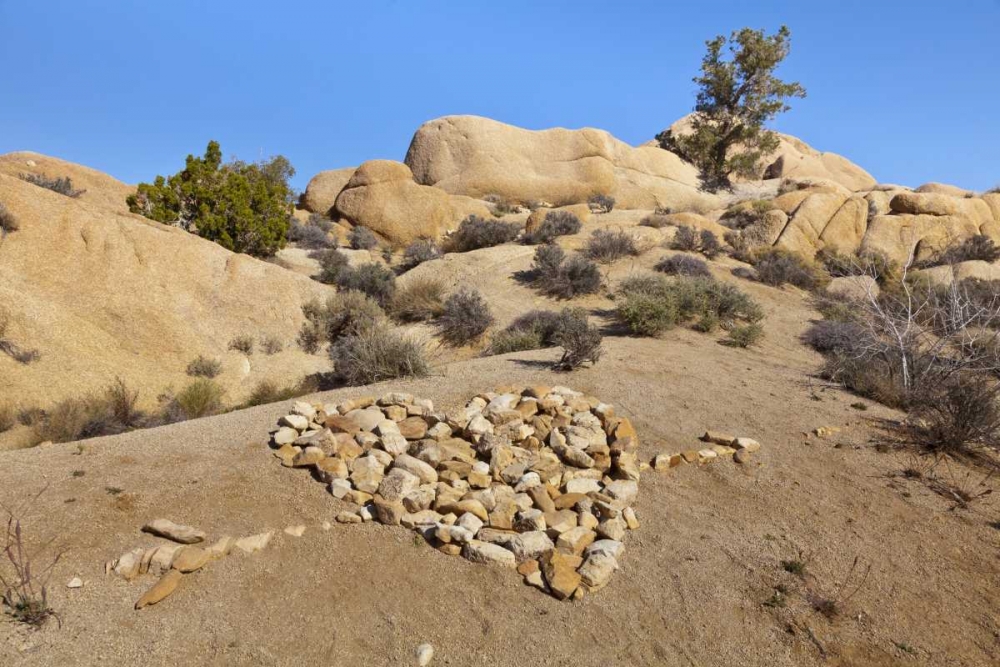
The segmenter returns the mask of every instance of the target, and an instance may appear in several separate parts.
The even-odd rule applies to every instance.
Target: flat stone
[[[306,525],[299,525],[289,526],[284,529],[284,533],[291,536],[296,537],[301,537],[306,530]]]
[[[354,490],[351,482],[346,479],[334,478],[330,483],[330,493],[336,498],[341,499],[345,498],[347,494]]]
[[[422,484],[435,483],[438,481],[438,473],[432,466],[419,459],[407,454],[400,454],[395,459],[393,463],[394,468],[400,468],[418,477]]]
[[[373,432],[376,426],[381,422],[385,421],[385,417],[381,410],[373,407],[362,409],[357,409],[347,412],[345,416],[355,421],[361,429],[363,431]]]
[[[326,455],[324,451],[318,447],[310,446],[304,449],[293,458],[292,463],[292,467],[310,467],[315,465],[324,459]]]
[[[640,524],[632,507],[626,507],[622,513],[622,518],[624,519],[629,530],[634,530],[639,528]]]
[[[361,516],[355,512],[343,511],[336,515],[335,519],[338,523],[345,524],[359,524],[363,521]]]
[[[434,649],[432,645],[428,643],[419,645],[414,653],[419,667],[425,667],[431,663],[434,655]]]
[[[580,563],[580,558],[555,550],[544,553],[539,561],[542,574],[553,596],[560,600],[569,599],[580,585],[581,577],[576,570]]]
[[[403,504],[408,512],[413,513],[429,509],[432,505],[435,499],[436,494],[433,486],[428,485],[421,486],[405,495],[402,499]]]
[[[309,404],[303,401],[296,401],[293,405],[291,413],[302,416],[311,421],[317,414],[316,408]]]
[[[707,431],[699,438],[704,442],[722,445],[731,445],[735,438],[734,436],[725,433],[713,431]]]
[[[230,536],[224,536],[220,538],[213,544],[204,549],[208,553],[211,560],[218,560],[230,554],[232,549],[235,544],[235,539]]]
[[[394,503],[398,502],[402,503],[403,498],[408,494],[417,489],[420,485],[421,480],[415,475],[402,468],[397,467],[392,469],[384,477],[380,483],[378,489],[378,493],[384,500]]]
[[[70,589],[75,589],[82,588],[84,584],[83,580],[78,577],[73,577],[65,586]]]
[[[744,437],[735,438],[731,446],[739,450],[745,450],[752,453],[758,451],[761,447],[760,443],[753,439]]]
[[[718,458],[718,454],[711,449],[705,449],[699,450],[698,454],[700,463],[709,463],[713,461]]]
[[[106,565],[106,573],[113,572],[127,581],[130,581],[139,575],[140,565],[146,550],[140,547],[132,550],[122,555],[117,559]]]
[[[463,556],[471,562],[511,568],[516,568],[517,563],[516,558],[513,552],[500,546],[476,540],[473,540],[464,545],[462,552]]]
[[[507,542],[506,546],[514,554],[515,558],[518,562],[531,559],[536,559],[546,552],[554,548],[553,542],[544,531],[530,531],[532,532],[517,533]]]
[[[296,441],[299,436],[299,432],[288,426],[278,429],[271,438],[276,445],[289,445]]]
[[[344,415],[336,414],[328,415],[324,423],[325,427],[329,429],[334,433],[343,433],[353,435],[363,430],[361,425],[357,419]]]
[[[426,437],[428,426],[426,421],[422,417],[416,416],[408,417],[399,422],[398,426],[400,434],[407,440],[419,440]]]
[[[579,478],[570,479],[566,484],[566,495],[576,494],[585,495],[589,493],[601,491],[601,485],[599,481],[593,479]]]
[[[601,553],[594,553],[586,558],[578,571],[581,577],[582,582],[588,586],[592,592],[600,589],[607,585],[612,576],[619,566],[617,560],[609,555]]]
[[[523,576],[527,576],[535,572],[540,572],[540,567],[537,559],[530,559],[522,562],[517,566],[517,572]]]
[[[578,526],[560,534],[556,541],[556,545],[560,550],[577,555],[582,554],[585,548],[594,542],[597,536],[594,531],[581,526]]]
[[[548,528],[547,529],[550,535],[557,536],[577,526],[578,517],[576,513],[569,509],[564,509],[553,512],[545,513],[544,517]]]
[[[606,539],[621,541],[624,537],[627,530],[627,523],[622,517],[610,518],[600,522],[597,528],[597,534]]]
[[[584,555],[588,557],[598,553],[608,555],[619,561],[624,553],[624,544],[619,541],[607,539],[602,539],[594,542],[584,550]]]
[[[253,554],[266,548],[273,536],[273,531],[237,539],[234,546],[249,554]]]
[[[734,455],[734,461],[739,464],[745,465],[749,462],[751,458],[750,451],[744,448],[745,449],[738,449]]]
[[[376,515],[380,523],[387,525],[400,525],[402,521],[402,517],[406,512],[405,508],[401,502],[388,500],[377,494],[373,497],[373,501]]]
[[[638,494],[638,484],[633,480],[616,480],[605,486],[605,492],[613,498],[620,501],[626,505],[630,505],[634,503]]]
[[[378,488],[384,476],[384,466],[373,454],[356,459],[352,464],[351,479],[355,488],[366,493],[374,493]]]
[[[164,574],[153,586],[142,595],[135,605],[136,610],[149,606],[157,604],[175,592],[184,575],[178,570],[170,570]]]
[[[211,554],[201,548],[192,546],[186,546],[177,551],[172,563],[172,568],[183,573],[188,573],[200,569],[205,565],[212,560]]]
[[[465,512],[459,517],[456,524],[457,525],[471,532],[474,537],[485,524],[480,518],[469,512]]]
[[[398,423],[405,419],[406,419],[408,412],[405,406],[392,405],[383,407],[383,412],[388,419],[394,422]]]
[[[279,425],[294,429],[300,433],[308,428],[310,420],[300,415],[292,414],[288,414],[279,419]]]
[[[182,544],[192,544],[204,541],[206,536],[205,532],[189,526],[180,525],[166,519],[157,519],[143,526],[142,531],[166,538]]]

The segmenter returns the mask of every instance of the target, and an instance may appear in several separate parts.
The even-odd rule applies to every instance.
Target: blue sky
[[[131,183],[179,170],[187,153],[201,153],[209,139],[219,140],[226,155],[249,159],[280,153],[292,160],[300,189],[316,171],[357,164],[371,158],[402,159],[414,130],[424,121],[447,114],[479,114],[529,128],[598,126],[633,144],[647,140],[693,107],[694,83],[706,39],[746,25],[774,30],[784,22],[792,29],[792,52],[779,74],[804,84],[809,94],[774,125],[820,149],[842,153],[883,181],[915,185],[935,179],[981,190],[1000,183],[1000,0],[929,2],[748,3],[542,1],[526,2],[364,0],[360,2],[133,0],[0,0],[0,151],[33,150],[92,166]]]

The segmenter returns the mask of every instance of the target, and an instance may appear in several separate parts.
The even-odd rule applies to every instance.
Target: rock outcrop
[[[54,402],[104,389],[118,376],[140,391],[140,402],[147,407],[170,385],[179,390],[192,380],[184,370],[198,354],[221,360],[224,369],[217,379],[227,391],[227,401],[240,401],[257,381],[267,378],[284,385],[323,368],[325,361],[299,351],[293,341],[303,322],[302,304],[313,298],[323,299],[332,289],[269,263],[232,252],[188,232],[115,210],[102,199],[88,199],[87,194],[99,194],[92,184],[75,176],[89,171],[74,165],[68,172],[77,187],[93,187],[80,198],[70,198],[0,173],[0,200],[20,221],[20,229],[0,239],[0,316],[9,322],[4,336],[22,348],[38,350],[38,359],[26,364],[0,353],[0,375],[4,398],[13,398],[16,407],[49,407]],[[274,337],[284,342],[284,352],[271,356],[260,353],[249,358],[226,347],[239,334]],[[37,165],[49,165],[48,160],[36,158]]]
[[[590,128],[571,130],[559,128],[534,131],[475,116],[448,116],[424,123],[413,136],[405,161],[418,183],[437,187],[447,192],[479,198],[492,194],[523,203],[537,199],[559,206],[586,202],[591,195],[607,194],[615,197],[618,208],[645,209],[668,206],[677,211],[687,210],[704,211],[722,207],[715,195],[700,191],[697,170],[674,154],[652,146],[631,147],[604,131]]]
[[[469,197],[451,195],[443,190],[416,183],[407,164],[386,160],[372,160],[361,165],[337,197],[334,208],[337,215],[354,225],[362,225],[381,235],[394,245],[405,245],[419,238],[436,238],[453,229],[466,217],[471,214],[489,217],[490,212],[486,204]]]
[[[16,178],[27,174],[44,176],[51,179],[60,178],[70,178],[74,189],[83,191],[77,200],[116,212],[128,213],[126,198],[135,192],[135,187],[122,182],[109,175],[94,169],[60,159],[28,151],[20,151],[0,155],[0,173]],[[32,185],[39,190],[45,189]]]

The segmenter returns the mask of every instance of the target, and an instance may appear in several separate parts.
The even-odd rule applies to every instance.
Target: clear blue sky
[[[935,179],[981,190],[1000,183],[1000,0],[818,3],[519,1],[437,1],[371,0],[344,2],[192,0],[0,0],[0,152],[28,149],[86,164],[132,183],[179,170],[187,153],[201,153],[210,138],[220,140],[225,155],[249,159],[280,153],[292,160],[300,189],[315,172],[378,158],[402,159],[413,132],[423,121],[447,114],[479,114],[529,128],[599,126],[631,144],[644,141],[692,108],[695,76],[708,38],[746,25],[774,30],[783,22],[792,29],[793,49],[780,74],[803,83],[809,94],[775,125],[821,149],[841,153],[868,169],[880,181],[915,185]]]

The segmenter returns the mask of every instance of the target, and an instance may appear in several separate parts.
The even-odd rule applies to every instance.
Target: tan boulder
[[[357,167],[345,168],[323,171],[314,176],[309,182],[301,199],[301,205],[306,211],[327,215],[333,207],[339,194],[351,179]]]
[[[334,207],[337,214],[355,225],[362,225],[381,235],[394,245],[405,245],[419,238],[436,238],[445,232],[457,227],[463,218],[472,213],[485,217],[490,215],[489,209],[481,202],[477,205],[466,197],[454,198],[441,189],[417,184],[406,164],[388,160],[372,160],[361,165],[338,196]]]
[[[842,252],[850,253],[856,251],[860,246],[867,228],[868,208],[868,201],[859,194],[848,198],[831,218],[820,234],[821,247],[830,247]]]
[[[825,228],[847,199],[841,194],[828,192],[817,192],[812,194],[799,205],[775,244],[783,248],[810,256],[815,253],[820,244],[819,238]]]
[[[450,193],[479,197],[496,194],[513,201],[543,200],[557,206],[585,202],[592,194],[614,195],[617,208],[631,209],[670,206],[675,210],[708,210],[721,207],[716,196],[700,191],[697,170],[674,154],[652,146],[631,147],[604,131],[590,128],[571,130],[560,128],[532,131],[477,116],[449,116],[427,122],[418,129],[412,140],[405,160],[418,183],[436,186]]]
[[[925,193],[901,193],[894,196],[890,202],[890,209],[891,213],[921,215],[950,216],[961,216],[967,218],[978,227],[994,221],[993,213],[990,206],[983,199],[973,198],[957,197],[945,194]]]
[[[141,609],[147,606],[154,605],[161,601],[170,595],[175,591],[184,575],[178,570],[169,570],[148,590],[142,595],[135,605],[135,609]]]
[[[589,221],[591,213],[589,206],[586,204],[575,204],[556,208],[541,207],[531,212],[528,217],[526,223],[525,231],[529,233],[533,231],[542,223],[549,212],[556,211],[564,211],[575,215],[584,225]]]
[[[833,278],[826,288],[826,292],[832,295],[846,298],[850,300],[862,300],[867,299],[869,294],[878,295],[880,289],[876,280],[870,276],[866,275],[859,276],[841,276]]]
[[[974,194],[972,191],[948,184],[933,182],[929,182],[917,187],[914,191],[918,193],[928,193],[941,194],[959,197],[963,197],[969,195]]]
[[[884,253],[891,259],[900,263],[906,263],[913,251],[917,260],[927,259],[947,247],[979,233],[979,227],[965,216],[950,216],[898,214],[874,217],[870,222],[860,250],[871,250]]]
[[[948,285],[957,280],[974,279],[989,281],[1000,280],[1000,265],[990,263],[980,260],[970,260],[972,261],[961,262],[952,266],[938,266],[916,272],[929,279],[934,285]]]
[[[991,192],[983,195],[982,199],[990,209],[993,217],[994,221],[1000,223],[1000,192]]]

